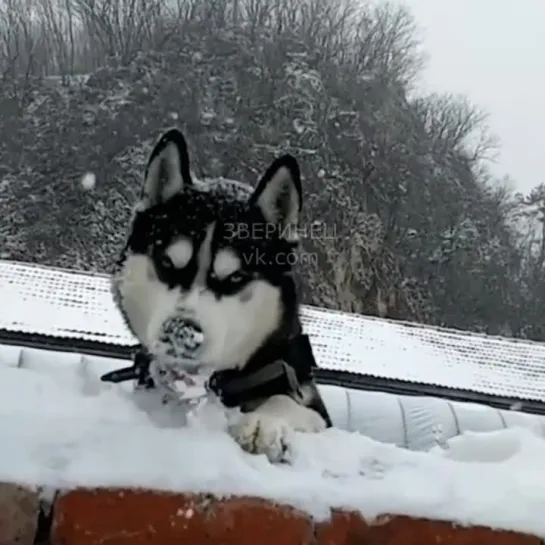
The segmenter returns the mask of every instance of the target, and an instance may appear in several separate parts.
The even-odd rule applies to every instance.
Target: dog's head
[[[205,183],[192,179],[186,142],[182,134],[174,128],[162,136],[151,153],[145,173],[142,192],[129,228],[128,244],[122,253],[112,284],[115,299],[131,330],[142,344],[153,354],[161,343],[169,324],[188,323],[202,331],[204,341],[195,354],[195,359],[216,370],[243,367],[256,351],[268,342],[288,333],[297,317],[296,289],[293,274],[297,243],[296,230],[302,203],[300,172],[296,160],[288,154],[276,159],[264,173],[255,190],[251,186],[222,179]]]

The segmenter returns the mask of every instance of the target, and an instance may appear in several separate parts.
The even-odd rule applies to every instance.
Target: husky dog
[[[224,179],[201,182],[192,178],[186,142],[180,130],[172,129],[162,135],[152,151],[145,171],[143,188],[129,227],[128,239],[113,276],[112,287],[115,300],[130,329],[147,351],[152,354],[162,345],[170,343],[168,353],[176,352],[176,329],[188,324],[202,334],[203,342],[195,351],[194,366],[208,368],[212,374],[210,385],[227,407],[240,407],[241,417],[228,431],[246,451],[267,455],[271,461],[280,461],[288,448],[291,431],[318,432],[332,425],[313,378],[314,360],[308,338],[303,334],[298,312],[299,304],[293,269],[295,252],[298,245],[296,233],[302,204],[301,178],[297,160],[288,154],[277,158],[264,173],[255,190],[249,185]]]

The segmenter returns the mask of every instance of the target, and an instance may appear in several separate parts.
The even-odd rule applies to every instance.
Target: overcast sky
[[[421,28],[425,47],[430,59],[423,83],[431,90],[466,94],[471,100],[490,113],[489,126],[501,139],[502,145],[495,172],[510,174],[518,189],[525,192],[545,179],[545,0],[405,0]]]

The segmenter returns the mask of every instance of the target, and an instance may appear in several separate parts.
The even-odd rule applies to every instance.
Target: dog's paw
[[[271,463],[276,463],[284,461],[289,450],[293,431],[284,419],[274,416],[256,413],[245,413],[236,423],[229,425],[229,433],[244,450],[252,454],[265,454]]]

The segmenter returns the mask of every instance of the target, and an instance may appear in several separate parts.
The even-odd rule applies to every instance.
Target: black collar
[[[208,388],[219,397],[222,403],[228,407],[236,407],[257,400],[275,395],[301,396],[300,385],[312,380],[315,367],[317,367],[308,336],[304,334],[299,334],[272,347],[266,347],[241,370],[227,370],[214,372],[209,379]],[[134,354],[133,366],[108,373],[100,377],[103,382],[120,382],[136,379],[138,386],[146,388],[156,388],[149,372],[150,356],[143,349]]]
[[[275,395],[283,395],[301,396],[300,385],[312,380],[316,364],[308,336],[303,334],[299,334],[270,349],[265,349],[261,352],[242,369],[220,371],[213,373],[209,381],[209,387],[221,400],[226,407],[236,407],[257,400]]]

